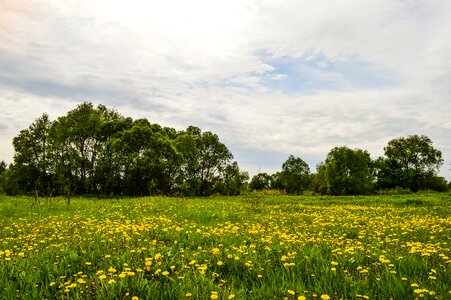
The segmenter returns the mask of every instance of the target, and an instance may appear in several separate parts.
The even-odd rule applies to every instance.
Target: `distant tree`
[[[397,186],[415,191],[426,187],[422,186],[428,177],[434,177],[443,163],[441,152],[433,147],[431,139],[426,136],[412,135],[406,138],[402,137],[389,141],[387,146],[384,148],[386,159],[380,159],[378,166],[379,170],[378,181],[382,181],[386,185],[390,187],[395,187]]]
[[[327,193],[334,195],[345,195],[368,194],[373,191],[374,182],[374,178],[372,174],[372,162],[368,152],[358,149],[353,150],[346,147],[336,147],[330,151],[324,164],[325,168],[325,177],[327,185]]]
[[[0,160],[0,176],[6,171],[7,167],[7,166],[6,162],[2,160],[1,162]]]
[[[235,196],[240,194],[245,186],[248,180],[249,180],[249,176],[247,172],[240,171],[237,162],[232,163],[227,165],[223,172],[223,176],[221,181],[218,185],[218,191],[223,195]]]
[[[252,177],[249,187],[252,190],[260,190],[267,189],[271,188],[272,178],[272,176],[266,173],[258,173]]]
[[[0,162],[0,194],[4,192],[3,188],[4,176],[5,173],[7,169],[7,164],[3,160],[1,161]]]
[[[319,163],[316,167],[316,173],[312,174],[311,187],[312,191],[316,193],[323,194],[327,194],[328,190],[327,190],[326,169],[326,167],[324,163]]]
[[[270,185],[271,189],[275,189],[280,190],[284,189],[284,184],[283,186],[281,172],[277,172],[271,175],[271,183]]]
[[[281,182],[287,193],[292,194],[300,194],[309,187],[311,177],[310,176],[310,170],[308,164],[300,158],[290,155],[288,159],[283,163],[282,167],[282,171],[280,175]]]

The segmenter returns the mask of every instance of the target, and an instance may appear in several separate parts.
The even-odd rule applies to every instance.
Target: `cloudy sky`
[[[107,105],[132,118],[146,117],[153,122],[181,130],[191,124],[215,132],[230,149],[242,168],[250,173],[278,171],[291,153],[302,158],[314,169],[317,163],[323,161],[331,148],[344,145],[368,150],[373,157],[382,156],[384,147],[390,139],[411,134],[426,134],[442,152],[446,163],[440,173],[451,181],[451,0],[229,0],[225,1],[205,0],[118,1],[110,0],[0,0],[0,159],[10,163],[13,157],[12,138],[46,111],[54,120],[84,101]]]

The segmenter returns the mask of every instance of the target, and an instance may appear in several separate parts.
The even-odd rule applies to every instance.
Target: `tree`
[[[286,162],[284,162],[282,166],[281,179],[282,184],[288,194],[300,194],[306,189],[307,189],[310,183],[310,170],[308,164],[300,158],[290,155]]]
[[[353,150],[346,147],[336,147],[328,153],[324,166],[325,166],[325,176],[328,194],[337,195],[345,195],[368,194],[373,191],[374,183],[374,178],[372,174],[372,162],[368,152],[358,149]]]
[[[59,117],[52,126],[51,131],[51,136],[53,140],[54,152],[56,157],[53,161],[58,172],[58,181],[60,185],[60,189],[65,190],[65,194],[74,192],[82,194],[87,193],[93,194],[98,192],[96,184],[96,174],[98,163],[107,141],[111,136],[110,128],[105,126],[105,123],[113,120],[122,118],[118,113],[100,104],[96,109],[92,103],[84,102],[76,107],[75,109],[68,112],[66,116]]]
[[[227,165],[224,170],[222,179],[217,188],[219,192],[223,195],[235,196],[240,194],[245,187],[249,177],[248,172],[241,172],[236,161],[232,163]]]
[[[327,194],[327,188],[326,171],[326,167],[324,163],[319,163],[316,167],[316,173],[312,174],[311,187],[312,190],[317,193],[322,194]]]
[[[260,190],[267,189],[271,188],[272,178],[272,176],[266,173],[258,173],[252,177],[249,187],[252,190]]]
[[[52,188],[52,183],[51,145],[49,137],[49,131],[52,124],[47,114],[44,114],[38,118],[26,129],[20,131],[19,135],[13,139],[13,144],[15,152],[14,159],[14,172],[10,173],[10,176],[15,176],[17,181],[23,190],[22,193],[28,193],[50,195]]]
[[[4,192],[3,188],[4,184],[4,176],[7,169],[7,163],[2,160],[0,163],[0,193],[2,193]]]
[[[183,158],[183,174],[185,182],[183,189],[190,195],[203,196],[208,196],[215,192],[215,189],[222,180],[224,176],[224,171],[234,157],[224,144],[220,142],[219,137],[215,134],[208,131],[202,133],[200,129],[194,126],[189,126],[186,131],[180,133],[180,138],[177,139],[176,144]]]
[[[429,137],[422,135],[411,135],[406,138],[402,137],[390,140],[384,149],[386,158],[381,161],[380,170],[382,171],[378,179],[388,181],[391,187],[401,187],[416,191],[425,187],[421,185],[427,177],[435,176],[443,162],[441,151],[434,148]]]

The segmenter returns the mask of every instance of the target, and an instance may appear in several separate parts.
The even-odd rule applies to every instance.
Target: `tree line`
[[[315,173],[311,173],[308,164],[300,158],[292,155],[283,163],[281,171],[274,174],[258,173],[249,181],[248,173],[241,170],[228,149],[214,133],[191,126],[181,131],[151,123],[146,119],[135,119],[122,116],[118,112],[103,105],[95,106],[91,103],[85,102],[53,121],[44,113],[12,140],[15,152],[13,163],[7,166],[5,162],[0,162],[0,190],[9,195],[28,194],[36,197],[64,195],[69,199],[73,195],[134,196],[159,195],[206,196],[214,194],[237,195],[252,190],[277,189],[289,194],[300,194],[309,191],[320,194],[344,195],[370,194],[380,190],[400,189],[414,191],[425,189],[443,191],[448,188],[446,180],[436,174],[443,162],[441,152],[433,147],[432,142],[428,137],[415,135],[390,140],[384,149],[385,155],[373,161],[366,150],[337,147],[329,152],[324,162],[318,164]]]
[[[71,195],[122,195],[126,196],[167,195],[206,196],[216,193],[227,195],[238,195],[249,178],[248,174],[240,170],[231,153],[216,134],[191,126],[181,131],[151,123],[146,119],[134,120],[102,105],[94,107],[92,103],[85,102],[52,122],[46,113],[38,118],[26,129],[22,130],[13,140],[15,153],[13,163],[8,166],[2,162],[1,185],[4,192],[11,195],[26,194],[49,196],[63,195],[70,199]]]
[[[443,163],[441,151],[434,148],[431,139],[427,136],[412,135],[407,137],[402,137],[391,140],[384,149],[384,156],[372,161],[369,153],[365,150],[357,149],[351,149],[347,147],[336,147],[329,152],[325,161],[317,165],[316,173],[311,173],[308,165],[301,158],[290,155],[286,162],[282,164],[282,171],[274,174],[260,173],[254,176],[250,182],[249,186],[251,190],[274,189],[282,190],[290,194],[301,194],[308,190],[318,194],[337,195],[354,195],[371,194],[377,191],[398,190],[416,192],[420,190],[446,191],[451,185],[446,179],[437,175],[440,167]]]

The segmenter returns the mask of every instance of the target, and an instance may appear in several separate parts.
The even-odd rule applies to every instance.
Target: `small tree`
[[[281,180],[282,184],[288,194],[300,194],[306,189],[307,189],[310,183],[310,170],[308,164],[300,158],[290,155],[286,162],[282,164]]]
[[[253,176],[251,181],[249,185],[249,188],[252,190],[259,190],[268,189],[271,187],[272,177],[272,176],[266,173],[259,173],[254,176]]]
[[[336,147],[329,152],[325,162],[325,175],[327,186],[327,193],[334,195],[345,195],[368,194],[373,191],[374,182],[374,178],[372,174],[372,162],[368,152],[358,149],[353,150],[346,147]]]

